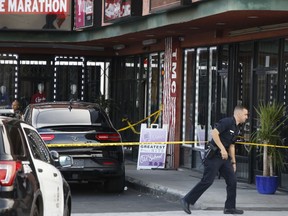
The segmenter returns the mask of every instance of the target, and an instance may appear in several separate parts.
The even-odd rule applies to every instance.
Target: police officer
[[[235,107],[233,116],[224,118],[219,121],[214,128],[211,133],[212,137],[211,144],[218,147],[216,153],[211,157],[205,159],[204,166],[204,171],[203,176],[199,183],[186,194],[180,201],[183,209],[187,214],[191,214],[190,208],[190,204],[194,205],[199,198],[212,184],[218,172],[224,177],[227,187],[227,195],[224,210],[224,214],[243,214],[244,210],[236,209],[236,191],[237,181],[235,172],[236,172],[235,141],[236,137],[239,133],[239,124],[244,123],[248,118],[248,110],[241,105]]]

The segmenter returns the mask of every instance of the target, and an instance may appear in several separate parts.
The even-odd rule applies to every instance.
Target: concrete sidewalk
[[[135,162],[126,161],[126,182],[128,189],[131,187],[146,192],[152,193],[155,195],[162,196],[173,201],[178,201],[182,197],[201,179],[202,175],[201,173],[189,169],[167,170],[137,170],[137,166]],[[279,191],[272,195],[267,195],[259,194],[254,184],[249,184],[241,182],[238,182],[237,191],[237,208],[240,208],[244,210],[269,211],[288,211],[288,193]],[[223,209],[226,196],[226,185],[223,178],[220,179],[216,178],[214,183],[200,198],[192,209],[197,209],[216,210]]]

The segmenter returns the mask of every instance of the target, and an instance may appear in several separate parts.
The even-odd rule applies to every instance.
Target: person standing
[[[218,173],[224,177],[226,184],[226,188],[227,194],[224,209],[224,214],[243,214],[244,211],[236,208],[236,195],[237,181],[235,171],[236,173],[236,168],[235,145],[236,138],[239,134],[239,124],[245,123],[248,118],[248,109],[241,105],[237,105],[234,109],[234,113],[232,117],[227,117],[222,119],[216,124],[214,129],[211,131],[212,139],[210,145],[217,147],[215,153],[210,157],[206,157],[204,164],[204,169],[203,176],[199,183],[194,186],[184,197],[180,199],[180,202],[184,211],[188,214],[191,214],[190,205],[194,205],[203,193],[213,184],[214,180]]]
[[[15,100],[13,101],[11,106],[14,112],[16,118],[23,120],[22,119],[22,114],[20,110],[20,104],[18,100]]]

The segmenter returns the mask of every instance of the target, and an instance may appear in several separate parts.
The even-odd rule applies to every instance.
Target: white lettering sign
[[[13,14],[34,14],[53,13],[57,14],[62,13],[68,13],[69,8],[70,0],[0,0],[0,13]]]
[[[0,12],[5,12],[5,4],[4,6],[5,0],[0,0]]]

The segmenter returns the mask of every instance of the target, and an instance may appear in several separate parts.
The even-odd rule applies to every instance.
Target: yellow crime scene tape
[[[208,143],[208,141],[167,141],[165,142],[124,142],[118,143],[120,142],[112,143],[69,143],[47,144],[48,147],[87,147],[108,146],[133,146],[149,144],[156,144],[154,145],[161,144],[170,144],[174,145],[181,144],[191,144]],[[142,123],[146,121],[154,116],[154,120],[151,124],[155,123],[159,117],[162,111],[162,105],[161,108],[153,113],[147,117],[133,124],[127,119],[129,118],[124,118],[123,117],[122,122],[126,121],[128,125],[128,126],[125,127],[118,130],[118,132],[124,131],[128,129],[131,129],[135,134],[139,134],[141,133],[136,131],[135,126]],[[270,144],[266,144],[247,142],[237,142],[234,144],[253,146],[257,146],[264,147],[264,146],[276,148],[288,148],[288,146],[283,146]]]
[[[209,141],[167,141],[165,142],[124,142],[118,143],[120,142],[112,143],[71,143],[63,144],[65,143],[59,144],[47,144],[48,147],[88,147],[107,146],[133,146],[149,144],[149,145],[153,144],[157,145],[158,144],[171,144],[175,145],[180,144],[193,144],[206,143]],[[282,149],[288,148],[288,146],[275,145],[271,144],[266,144],[247,142],[236,142],[235,144],[243,145],[256,146],[264,147],[264,146],[276,148],[284,148]]]
[[[202,143],[201,142],[197,141],[168,141],[164,142],[124,142],[118,143],[120,142],[112,143],[79,143],[55,144],[47,144],[48,147],[85,147],[104,146],[130,146],[150,144],[185,144]],[[203,144],[205,141],[202,141]]]
[[[129,118],[124,118],[123,117],[122,122],[127,121],[128,126],[125,127],[118,130],[118,132],[124,131],[125,130],[130,129],[136,134],[140,134],[140,132],[137,132],[135,128],[136,125],[137,127],[137,125],[142,123],[146,121],[150,118],[154,116],[155,116],[153,122],[150,124],[154,124],[157,120],[159,117],[162,110],[163,109],[158,109],[160,110],[156,111],[147,117],[133,124],[131,124],[131,122],[127,119]]]

